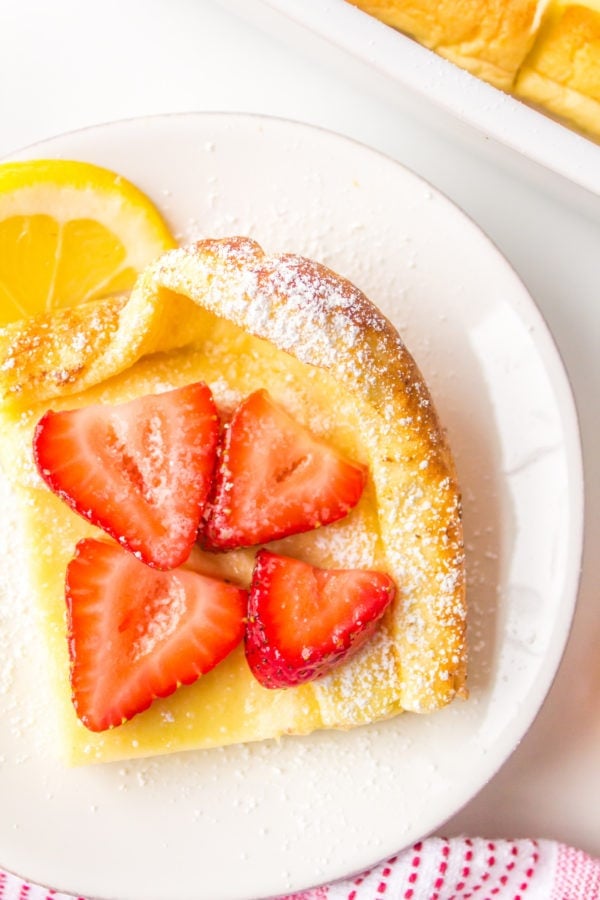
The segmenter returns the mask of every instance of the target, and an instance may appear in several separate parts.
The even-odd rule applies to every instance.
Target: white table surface
[[[546,318],[567,367],[580,415],[586,472],[586,546],[579,599],[570,640],[555,683],[534,725],[499,774],[439,832],[450,836],[464,832],[489,837],[539,836],[563,840],[600,857],[600,433],[598,412],[600,339],[600,204],[584,209],[568,195],[529,177],[518,165],[431,114],[421,115],[396,102],[360,69],[335,55],[329,60],[309,41],[295,41],[256,25],[207,0],[89,0],[0,0],[0,156],[60,132],[110,120],[155,113],[207,110],[260,112],[313,123],[351,136],[389,154],[431,182],[473,217],[512,263]]]

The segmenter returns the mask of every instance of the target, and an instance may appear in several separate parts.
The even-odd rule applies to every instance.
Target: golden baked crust
[[[600,3],[596,0],[579,3],[566,3],[562,0],[448,0],[442,4],[429,0],[346,0],[351,4],[405,34],[474,75],[596,140],[600,140]]]
[[[4,421],[0,452],[25,497],[33,554],[38,583],[44,585],[45,616],[51,623],[53,654],[66,667],[61,611],[63,566],[76,541],[91,529],[39,483],[30,456],[30,435],[38,417],[49,406],[61,408],[99,401],[112,402],[201,377],[208,382],[222,406],[258,387],[265,387],[305,423],[369,465],[370,481],[362,501],[345,522],[279,542],[280,547],[321,565],[371,565],[388,570],[398,585],[398,597],[374,640],[336,672],[319,681],[286,691],[267,691],[253,682],[239,653],[199,681],[108,734],[82,736],[73,722],[67,723],[76,761],[89,757],[101,759],[258,739],[323,727],[349,727],[407,710],[429,713],[466,692],[465,589],[460,500],[451,455],[426,385],[395,329],[357,288],[320,264],[294,255],[268,256],[248,237],[201,241],[197,245],[168,252],[141,275],[129,299],[116,298],[8,327],[0,335],[0,412]],[[195,553],[190,565],[234,565],[238,578],[248,571],[249,559],[242,552],[210,561]],[[52,568],[39,557],[52,556]]]
[[[547,20],[532,51],[524,62],[515,87],[515,94],[522,99],[541,108],[598,140],[600,139],[600,11],[582,5],[574,4],[559,10]]]
[[[447,0],[441,4],[433,0],[350,0],[349,2],[391,26],[413,37],[420,43],[480,78],[505,91],[511,90],[519,68],[533,43],[548,0]]]

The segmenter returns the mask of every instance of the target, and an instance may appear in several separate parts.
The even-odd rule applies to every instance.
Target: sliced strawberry
[[[251,670],[262,685],[268,688],[283,688],[301,684],[325,674],[333,667],[345,660],[371,637],[395,593],[394,583],[388,575],[379,571],[356,570],[326,570],[262,549],[257,554],[249,600],[245,642],[246,657]]]
[[[266,391],[260,390],[243,400],[226,427],[220,465],[217,472],[215,493],[209,511],[203,535],[204,547],[215,550],[229,550],[263,543],[328,524],[342,518],[358,503],[366,481],[367,467],[346,458],[332,446],[314,435],[274,402]]]
[[[66,586],[67,618],[73,701],[79,718],[89,730],[100,731],[115,726],[148,708],[155,698],[168,696],[181,684],[189,684],[210,670],[229,654],[243,637],[248,592],[225,582],[183,568],[167,572],[153,570],[113,542],[84,539],[77,545],[76,554],[67,567]]]
[[[40,474],[51,489],[91,523],[100,527],[149,565],[162,569],[174,568],[186,560],[194,543],[214,472],[219,423],[211,392],[205,384],[197,383],[154,395],[145,396],[121,405],[96,405],[60,412],[48,411],[37,425],[34,436],[34,455]]]

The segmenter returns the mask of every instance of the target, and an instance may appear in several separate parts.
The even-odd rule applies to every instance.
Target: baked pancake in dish
[[[546,111],[598,141],[600,137],[600,7],[574,3],[570,4],[554,4],[552,15],[548,16],[533,48],[520,69],[515,88],[516,96]]]
[[[418,42],[468,72],[596,141],[600,139],[600,0],[582,0],[575,2],[560,0],[449,0],[441,3],[424,0],[349,0],[350,4]]]
[[[503,90],[510,91],[519,68],[533,44],[549,0],[476,0],[451,0],[446,2],[395,0],[348,0],[351,4],[415,39],[420,43],[476,76]]]
[[[450,450],[423,378],[395,329],[359,289],[319,263],[290,254],[269,256],[249,237],[201,241],[193,246],[169,251],[141,274],[130,296],[113,297],[9,325],[0,334],[1,459],[20,501],[33,587],[47,639],[65,749],[71,762],[101,761],[258,740],[326,728],[349,728],[404,712],[433,712],[466,692],[466,609],[460,497]],[[395,596],[367,641],[352,656],[323,676],[285,688],[265,688],[250,670],[241,644],[193,684],[181,687],[117,727],[92,733],[77,717],[71,696],[69,648],[65,618],[65,575],[79,541],[107,537],[48,488],[35,464],[33,445],[35,429],[47,412],[125,403],[197,383],[208,385],[221,416],[231,417],[247,397],[266,391],[278,408],[367,472],[363,492],[349,513],[325,525],[270,541],[267,551],[325,569],[358,569],[386,573],[395,583]],[[245,546],[219,552],[198,542],[183,567],[248,588],[258,548]]]

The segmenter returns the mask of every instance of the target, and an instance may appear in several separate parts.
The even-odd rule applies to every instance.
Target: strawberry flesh
[[[186,569],[165,572],[153,570],[115,543],[87,538],[78,543],[75,555],[67,567],[66,586],[67,619],[73,704],[82,723],[91,731],[101,731],[120,724],[150,706],[154,699],[172,694],[180,684],[190,684],[209,671],[230,653],[243,638],[248,592],[226,582]]]
[[[120,405],[95,405],[60,412],[48,411],[37,424],[34,436],[34,459],[45,483],[73,509],[93,524],[101,528],[149,565],[161,569],[175,568],[186,560],[192,549],[214,474],[219,427],[217,412],[209,389],[204,383],[195,383],[158,394],[145,396]]]
[[[342,518],[359,502],[368,475],[366,467],[343,456],[338,450],[297,422],[262,389],[248,396],[239,406],[226,427],[213,497],[208,509],[201,540],[206,549],[229,550],[256,545],[314,529]]]
[[[263,549],[257,555],[249,598],[245,642],[246,657],[251,671],[264,687],[276,689],[295,686],[322,676],[344,661],[371,637],[395,594],[395,584],[387,574],[377,571],[340,569],[327,570]]]

